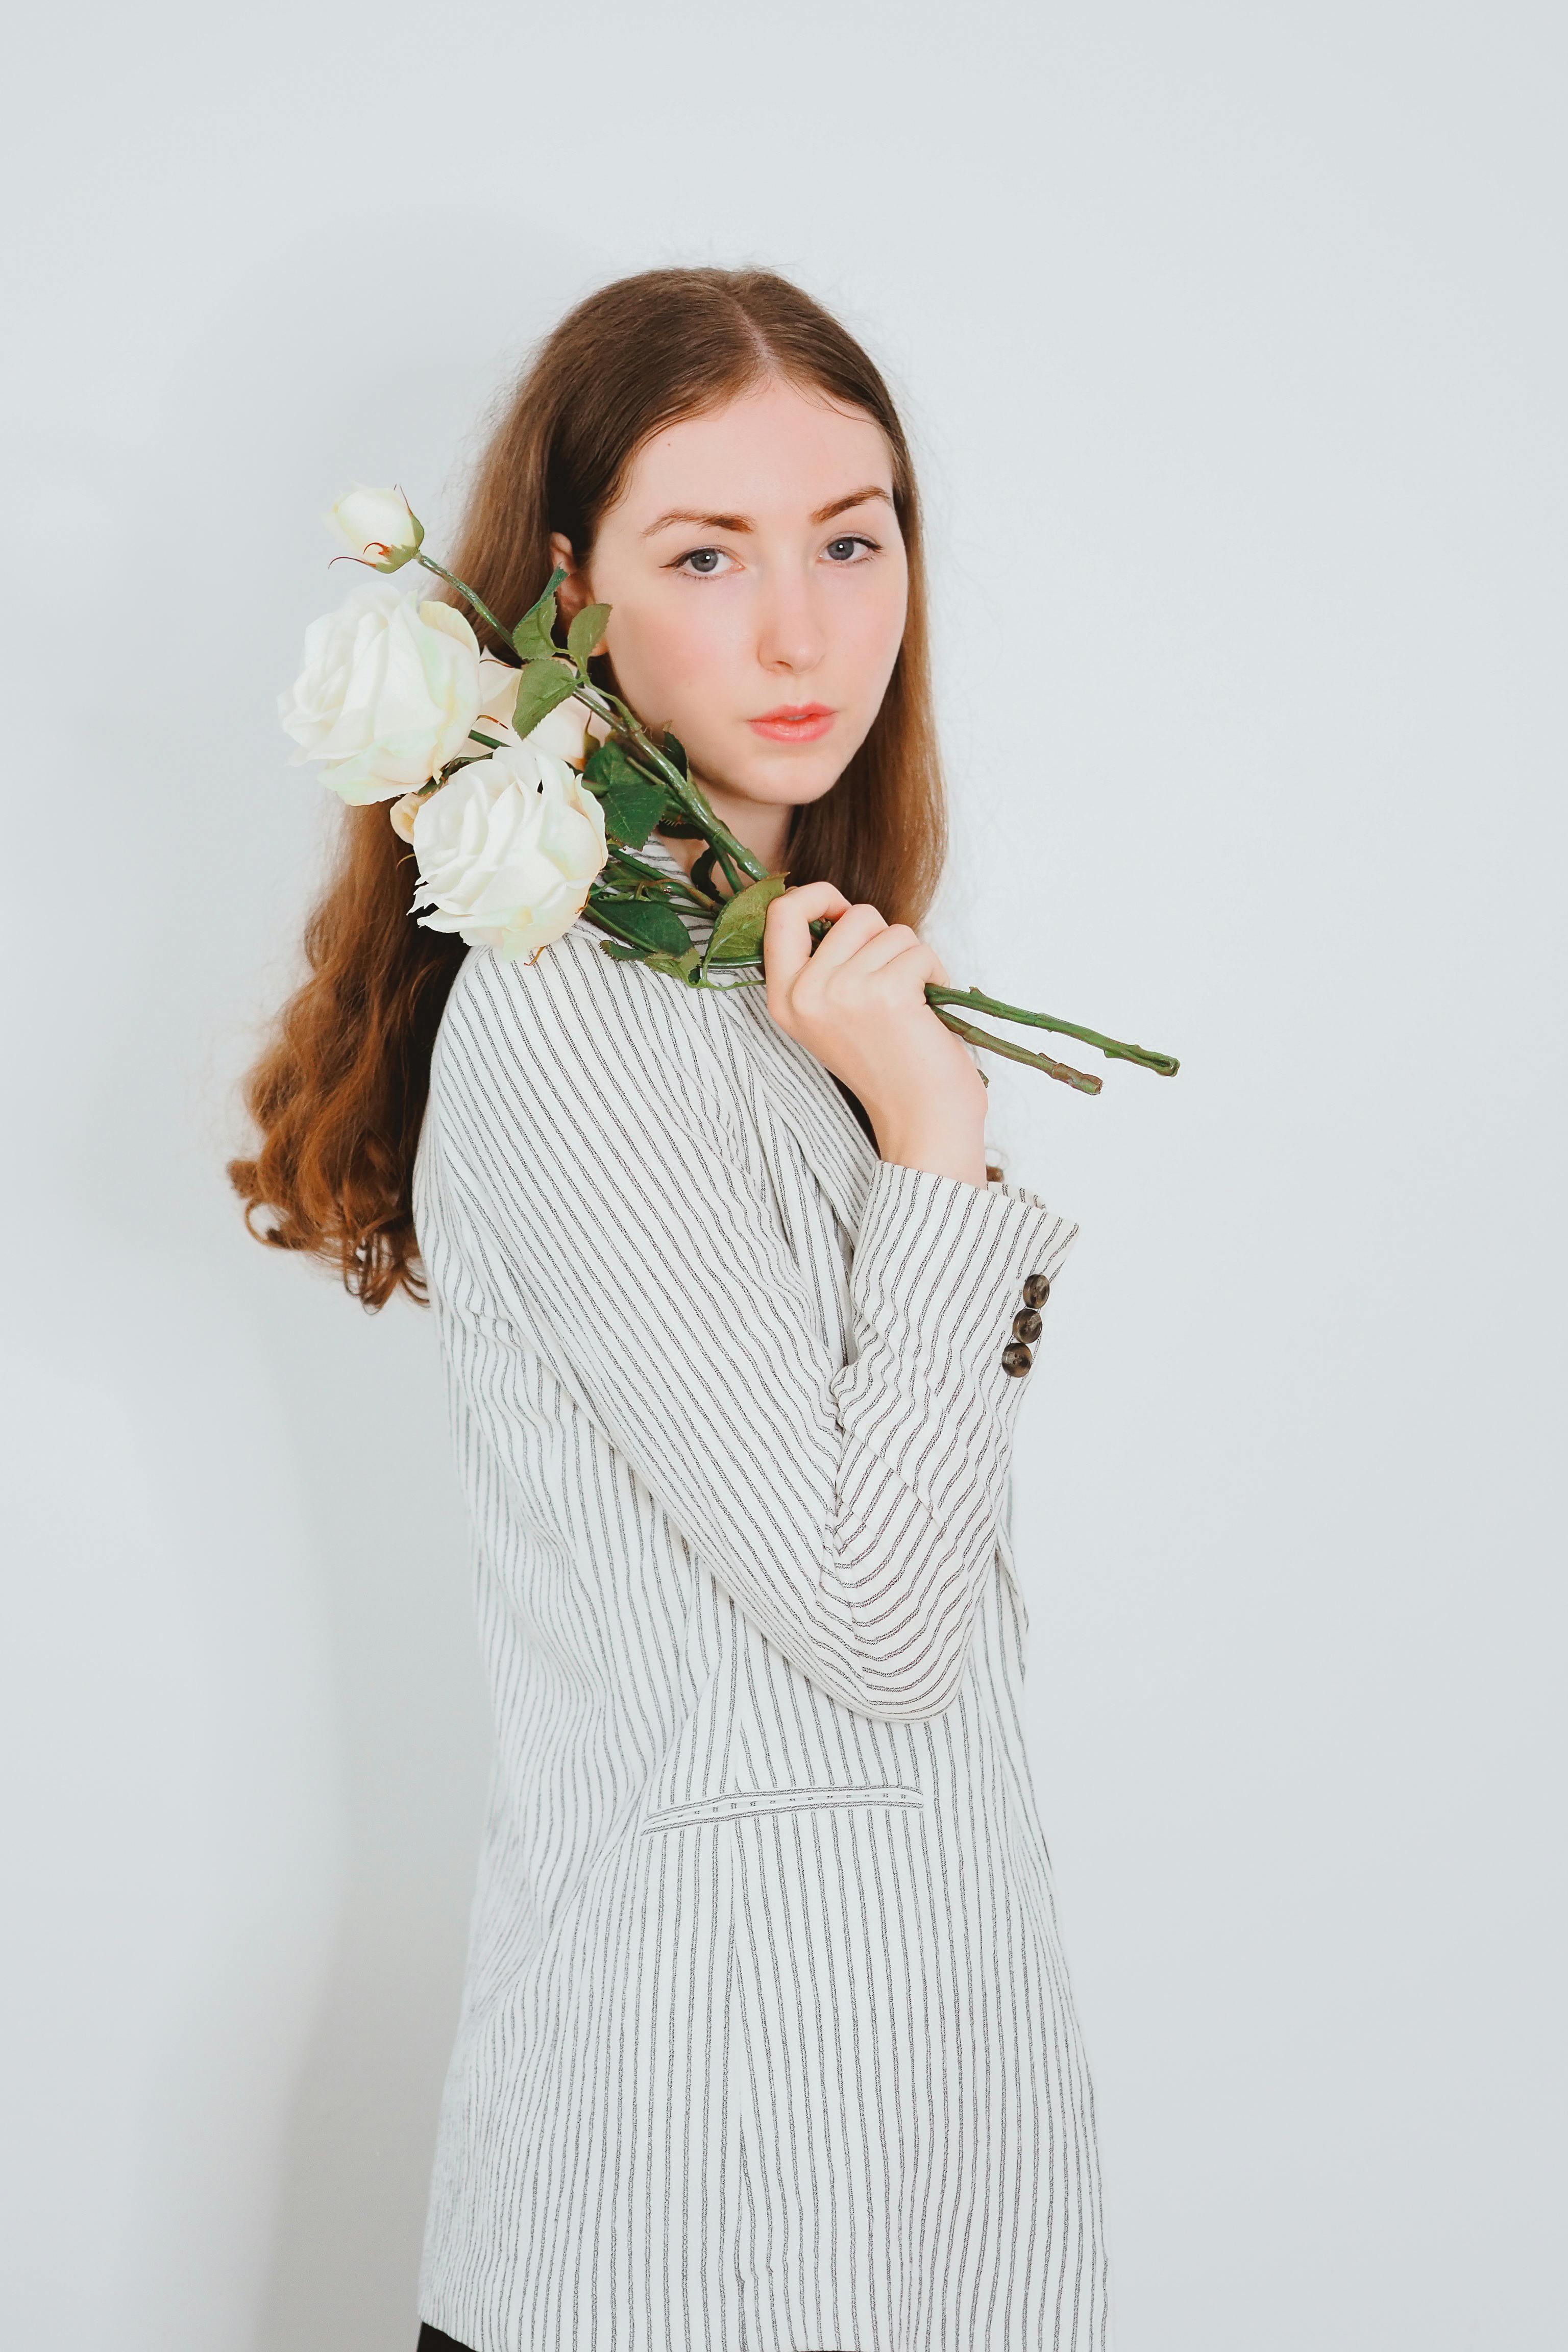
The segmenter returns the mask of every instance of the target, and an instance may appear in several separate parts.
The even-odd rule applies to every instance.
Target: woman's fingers
[[[763,956],[769,1009],[776,1015],[800,971],[811,959],[814,946],[809,928],[812,921],[825,917],[837,920],[850,906],[845,895],[830,883],[819,882],[788,888],[769,903],[764,922]]]
[[[947,985],[945,971],[938,957],[927,943],[916,937],[889,959],[888,968],[901,979],[908,979],[911,987],[919,986],[922,991],[928,981]]]
[[[934,949],[906,923],[886,924],[874,908],[854,905],[837,920],[831,934],[818,945],[806,975],[808,982],[819,976],[826,982],[841,976],[859,982],[897,966],[900,982],[911,987],[931,981],[949,985],[946,971]]]
[[[783,1024],[825,1001],[821,992],[847,977],[851,984],[897,971],[897,979],[911,994],[931,980],[947,985],[947,974],[936,952],[906,923],[889,924],[873,904],[848,901],[835,885],[824,882],[789,888],[770,903],[764,925],[763,961],[769,1011]],[[833,928],[814,945],[809,926],[826,917]]]
[[[857,971],[863,974],[881,968],[911,947],[921,944],[917,935],[910,926],[902,923],[884,924],[879,929],[868,933],[858,946],[856,952]],[[836,929],[836,936],[852,920],[857,909],[852,908]]]
[[[879,911],[867,902],[850,903],[837,918],[830,931],[816,945],[807,975],[813,983],[824,983],[889,929]]]

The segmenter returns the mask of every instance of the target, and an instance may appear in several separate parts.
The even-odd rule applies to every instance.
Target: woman
[[[918,504],[904,434],[877,369],[830,316],[771,274],[650,271],[591,297],[548,340],[484,459],[454,568],[509,626],[561,566],[563,618],[595,601],[613,609],[596,660],[645,721],[671,726],[725,823],[791,885],[767,911],[764,986],[700,992],[603,952],[584,921],[530,962],[507,963],[410,921],[408,856],[379,808],[348,811],[342,868],[310,926],[312,972],[250,1086],[264,1144],[233,1176],[279,1245],[324,1255],[372,1307],[399,1286],[436,1304],[457,1448],[473,1517],[478,1603],[498,1745],[459,2023],[440,2119],[420,2287],[421,2345],[495,2352],[694,2347],[731,2352],[942,2352],[1102,2346],[1106,2310],[1094,2124],[1018,1716],[1026,1624],[1009,1550],[1010,1447],[1044,1307],[1077,1229],[985,1162],[984,1080],[922,992],[946,972],[915,931],[942,863],[942,799],[930,714]],[[656,836],[647,854],[686,870],[700,844]]]

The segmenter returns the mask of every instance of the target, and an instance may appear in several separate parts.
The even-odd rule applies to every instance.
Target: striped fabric
[[[826,1067],[772,1023],[761,987],[703,992],[605,956],[583,923],[529,966],[469,950],[444,1010],[416,1171],[415,1213],[446,1363],[450,1424],[472,1517],[477,1602],[498,1743],[459,2021],[441,2109],[417,2305],[422,2318],[479,2352],[1102,2352],[1108,2326],[1094,2120],[1018,1714],[1027,1628],[1009,1544],[1011,1444],[1028,1379],[1001,1364],[1027,1275],[1058,1276],[1077,1232],[1032,1192],[882,1162]]]

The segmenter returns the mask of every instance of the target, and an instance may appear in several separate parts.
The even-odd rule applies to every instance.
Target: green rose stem
[[[665,869],[638,857],[633,853],[618,846],[611,852],[616,866],[656,886],[659,895],[668,895],[672,891],[688,901],[702,914],[714,910],[722,903],[700,890],[689,881],[679,881],[668,876]]]
[[[927,993],[938,1018],[971,1044],[1036,1068],[1078,1090],[1095,1095],[1101,1091],[1103,1082],[1100,1077],[1079,1071],[1047,1055],[1015,1044],[971,1024],[944,1009],[934,998],[935,983],[928,983]]]
[[[638,719],[620,699],[594,686],[584,676],[576,695],[600,716],[608,719],[636,746],[641,763],[677,802],[682,812],[696,823],[722,866],[732,891],[739,891],[746,882],[766,879],[767,868],[724,826],[700,789],[651,739]]]
[[[510,645],[511,635],[468,585],[421,550],[415,558],[423,567],[456,589],[505,644]]]
[[[973,1025],[952,1008],[958,1007],[1074,1037],[1097,1048],[1106,1058],[1129,1060],[1161,1076],[1174,1076],[1180,1066],[1175,1056],[1106,1036],[1091,1029],[992,998],[978,989],[961,990],[929,982],[924,992],[938,1018],[970,1044],[1039,1070],[1081,1092],[1099,1094],[1102,1080]],[[639,719],[620,698],[592,684],[584,660],[567,652],[579,675],[574,694],[635,747],[638,764],[695,824],[724,869],[731,892],[769,877],[765,867],[722,823],[693,780],[653,741]],[[613,853],[616,863],[668,901],[674,893],[704,912],[721,903],[689,881],[676,882],[663,871],[618,846]],[[516,650],[518,631],[509,631],[469,587],[421,549],[415,560],[462,595],[503,643]],[[582,912],[598,928],[632,945],[638,945],[591,896]],[[547,604],[552,615],[554,591],[565,574],[557,569],[531,613],[537,615]],[[690,975],[694,984],[722,987],[762,984],[760,978],[711,982],[704,972]],[[725,960],[725,970],[761,969],[761,952]],[[811,926],[820,938],[831,926],[826,919]],[[475,730],[475,740],[489,742]]]
[[[1180,1066],[1176,1056],[1110,1038],[1084,1026],[1006,1003],[988,996],[977,989],[961,991],[932,983],[927,988],[934,1008],[961,1004],[1006,1020],[1042,1028],[1076,1038],[1099,1049],[1106,1058],[1124,1058],[1163,1076],[1174,1075]],[[1033,1059],[1020,1049],[1012,1049],[1017,1058]]]

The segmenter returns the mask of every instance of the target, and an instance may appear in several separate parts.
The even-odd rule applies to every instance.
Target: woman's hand
[[[805,1045],[858,1096],[871,1120],[882,1159],[984,1186],[986,1087],[964,1043],[938,1018],[923,994],[926,982],[951,983],[938,956],[907,924],[888,924],[873,905],[849,902],[834,885],[821,882],[787,888],[768,906],[763,944],[768,1010],[779,1026]],[[808,925],[826,916],[834,927],[814,949]]]

